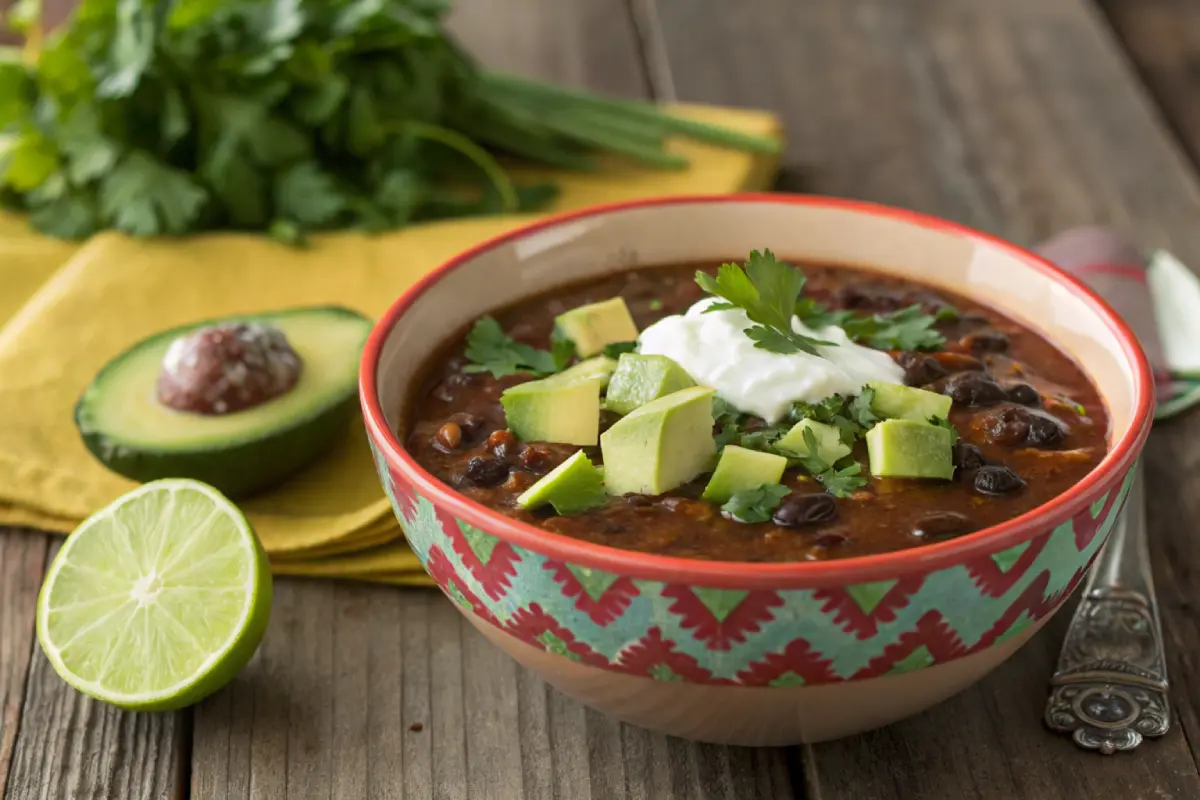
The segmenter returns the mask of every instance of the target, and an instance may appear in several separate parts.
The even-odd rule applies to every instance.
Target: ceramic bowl
[[[639,726],[692,739],[747,745],[779,745],[830,739],[878,727],[921,711],[969,686],[1017,650],[1048,620],[1080,580],[1117,519],[1151,421],[1152,383],[1146,359],[1127,326],[1086,287],[1038,257],[1007,243],[939,219],[865,203],[801,196],[741,195],[663,199],[603,207],[541,221],[471,249],[438,269],[403,295],[380,321],[365,349],[361,372],[362,401],[380,477],[412,547],[434,580],[483,635],[559,689],[598,710]],[[648,555],[586,543],[513,521],[455,493],[416,464],[396,435],[424,364],[446,340],[485,313],[545,290],[623,269],[741,257],[764,246],[789,259],[865,265],[973,296],[1043,333],[1077,360],[1098,386],[1111,415],[1110,454],[1084,481],[1030,513],[961,538],[901,552],[815,563],[730,563]]]

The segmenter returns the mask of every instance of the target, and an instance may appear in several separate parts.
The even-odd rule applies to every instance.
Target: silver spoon
[[[1077,745],[1106,754],[1135,749],[1146,736],[1163,736],[1171,726],[1164,644],[1147,547],[1143,477],[1141,465],[1126,498],[1125,509],[1093,567],[1081,601],[1072,618],[1059,659],[1045,713],[1046,724],[1055,731],[1070,732]]]

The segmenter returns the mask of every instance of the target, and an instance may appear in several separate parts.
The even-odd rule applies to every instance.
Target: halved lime
[[[104,702],[132,710],[171,710],[195,703],[228,683],[246,664],[262,639],[271,610],[272,583],[268,560],[243,513],[211,486],[191,480],[169,479],[146,483],[89,518],[68,538],[46,575],[37,606],[37,632],[42,647],[58,674],[73,687]]]

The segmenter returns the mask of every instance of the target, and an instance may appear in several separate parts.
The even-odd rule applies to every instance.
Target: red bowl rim
[[[360,361],[360,396],[368,431],[391,465],[419,493],[450,514],[505,541],[561,561],[641,579],[689,583],[724,588],[797,588],[845,585],[944,568],[1009,548],[1067,521],[1088,507],[1100,489],[1113,483],[1133,465],[1150,431],[1154,399],[1152,371],[1136,336],[1111,307],[1081,281],[1033,253],[1001,239],[946,220],[905,209],[863,201],[812,195],[740,193],[732,194],[658,197],[605,204],[545,217],[474,246],[435,269],[402,294],[373,328]],[[525,524],[498,513],[458,493],[420,467],[389,428],[378,398],[376,372],[382,348],[397,321],[416,300],[447,274],[489,250],[563,223],[633,209],[713,203],[768,203],[848,210],[941,231],[1001,250],[1081,296],[1116,336],[1134,370],[1135,411],[1129,428],[1112,447],[1102,462],[1079,483],[1037,508],[999,524],[952,540],[901,551],[826,561],[770,563],[711,561],[640,553],[587,542]]]

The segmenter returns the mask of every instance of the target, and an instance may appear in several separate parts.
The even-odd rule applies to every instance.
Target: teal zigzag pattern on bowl
[[[832,589],[733,591],[637,579],[555,561],[534,551],[509,544],[443,512],[398,479],[377,452],[380,475],[413,550],[445,593],[465,609],[529,644],[589,665],[665,680],[757,686],[824,683],[912,671],[967,655],[1014,635],[1053,609],[1076,586],[1119,514],[1130,483],[1128,476],[1085,512],[1043,535],[975,561],[926,574]]]

